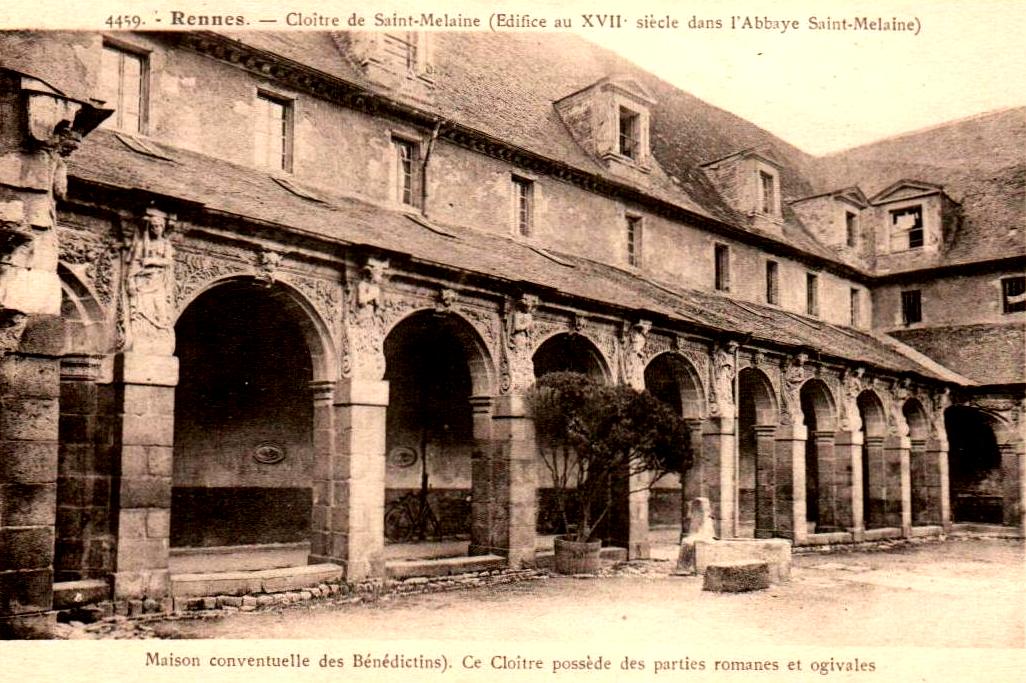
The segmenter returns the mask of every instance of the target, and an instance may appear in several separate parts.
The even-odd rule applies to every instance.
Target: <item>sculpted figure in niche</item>
[[[800,400],[800,389],[805,380],[805,372],[804,365],[806,358],[806,354],[800,354],[785,367],[783,375],[783,408],[782,423],[788,425],[800,423],[802,415]]]
[[[841,403],[841,429],[846,430],[858,430],[861,426],[861,418],[857,404],[858,397],[862,390],[862,379],[864,372],[864,367],[846,370],[842,380],[843,393]]]
[[[167,237],[168,217],[162,212],[150,208],[130,244],[125,268],[126,322],[124,326],[125,350],[156,355],[171,355],[174,350],[174,319],[171,302],[174,283],[173,264],[174,249]]]

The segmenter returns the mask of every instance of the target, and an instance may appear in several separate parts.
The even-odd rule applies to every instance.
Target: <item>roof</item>
[[[489,233],[470,226],[447,225],[434,230],[400,212],[348,198],[318,193],[320,201],[304,198],[277,182],[267,173],[196,153],[152,142],[148,145],[169,159],[159,158],[124,144],[116,135],[102,129],[87,137],[79,151],[69,159],[69,173],[72,178],[114,188],[145,191],[202,204],[205,208],[348,244],[360,244],[409,255],[422,262],[475,273],[522,287],[544,288],[601,305],[645,311],[725,332],[753,332],[753,339],[775,345],[816,348],[828,356],[952,382],[951,374],[939,372],[932,364],[916,360],[873,335],[758,304],[737,301],[718,294],[657,283],[621,269],[568,254],[554,254],[501,234]]]
[[[1026,382],[1026,329],[1020,324],[981,324],[892,331],[891,335],[979,384],[1013,384]]]

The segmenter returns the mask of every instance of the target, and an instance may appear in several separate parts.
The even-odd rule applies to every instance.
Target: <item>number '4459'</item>
[[[137,28],[142,25],[142,20],[140,16],[136,15],[109,15],[104,23],[110,28],[123,29],[130,29]]]

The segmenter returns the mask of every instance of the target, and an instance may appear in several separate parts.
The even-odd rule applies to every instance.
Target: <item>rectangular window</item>
[[[393,138],[393,143],[395,154],[395,192],[396,200],[406,206],[419,207],[419,184],[418,145],[414,142],[399,138]]]
[[[409,72],[416,71],[418,56],[418,34],[414,32],[403,32],[399,33],[387,33],[383,34],[384,53],[389,61],[399,67],[405,68]]]
[[[642,232],[642,221],[641,217],[628,215],[626,218],[626,232],[627,262],[629,266],[636,267],[640,266],[641,258]]]
[[[855,288],[850,288],[850,323],[852,327],[859,327],[861,316],[861,298],[860,291]]]
[[[908,240],[908,249],[915,249],[922,248],[924,243],[924,234],[922,218],[922,209],[919,205],[891,211],[891,215],[892,225],[899,231],[906,232]]]
[[[289,100],[264,93],[258,93],[256,102],[255,139],[255,161],[258,166],[272,170],[291,171],[292,161],[292,130],[292,104]]]
[[[1026,276],[1019,276],[1002,279],[1003,307],[1003,312],[1007,314],[1017,312],[1026,311]]]
[[[637,160],[640,148],[640,115],[637,113],[623,107],[619,107],[619,151],[623,156]]]
[[[846,243],[848,247],[854,247],[857,245],[858,233],[858,218],[857,214],[849,211],[845,212],[846,234]]]
[[[721,244],[715,244],[715,289],[722,291],[729,291],[730,287],[730,277],[729,246]]]
[[[809,315],[818,316],[818,276],[813,273],[807,273],[807,306],[806,310]]]
[[[769,215],[776,215],[776,210],[775,179],[773,175],[760,170],[759,174],[760,188],[760,201],[761,213]]]
[[[513,226],[516,233],[522,236],[530,236],[532,229],[533,207],[533,181],[513,175],[512,181],[513,211]]]
[[[105,102],[105,106],[114,109],[114,113],[101,125],[130,133],[145,133],[147,86],[147,61],[146,56],[104,44],[102,51],[99,85],[99,97]]]
[[[778,263],[774,261],[766,261],[766,302],[772,304],[779,304],[779,271]]]
[[[920,290],[909,290],[901,292],[902,317],[904,325],[908,326],[922,321],[921,294]]]

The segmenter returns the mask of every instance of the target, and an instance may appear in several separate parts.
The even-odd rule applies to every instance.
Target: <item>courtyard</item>
[[[1026,595],[1022,542],[1009,540],[952,538],[944,542],[897,544],[889,549],[795,555],[791,581],[760,592],[733,595],[702,592],[700,577],[671,577],[673,546],[657,546],[654,560],[610,566],[597,578],[556,577],[464,591],[386,598],[372,602],[351,604],[316,603],[311,605],[248,613],[235,612],[212,618],[175,619],[119,628],[105,637],[149,637],[183,639],[308,639],[405,641],[425,638],[456,642],[489,641],[548,643],[687,644],[690,651],[735,642],[753,646],[996,648],[1023,648]]]

